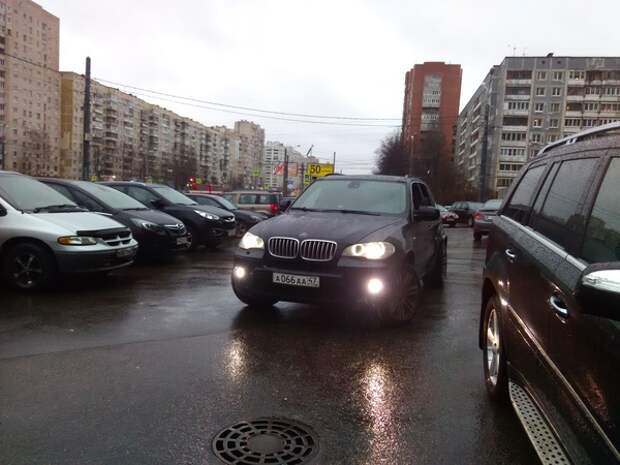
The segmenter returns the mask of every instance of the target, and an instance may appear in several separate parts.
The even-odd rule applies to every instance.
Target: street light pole
[[[90,153],[91,131],[91,116],[90,112],[91,98],[91,60],[89,56],[86,60],[85,87],[85,91],[83,113],[83,155],[82,178],[84,180],[90,180]]]

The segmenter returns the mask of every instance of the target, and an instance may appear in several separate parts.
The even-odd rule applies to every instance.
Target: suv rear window
[[[596,199],[586,231],[582,256],[586,261],[594,263],[620,261],[620,204],[618,200],[618,187],[620,183],[620,158],[613,158]]]
[[[538,231],[564,248],[569,248],[569,244],[576,239],[583,236],[585,224],[585,217],[581,214],[586,196],[599,158],[586,158],[566,161],[562,162],[552,182],[543,204],[541,213],[533,213],[531,224],[532,228]],[[540,195],[546,195],[542,191]]]
[[[514,192],[510,201],[504,210],[504,214],[518,222],[524,223],[527,219],[539,181],[545,170],[546,165],[542,165],[529,169],[521,179],[518,186]]]

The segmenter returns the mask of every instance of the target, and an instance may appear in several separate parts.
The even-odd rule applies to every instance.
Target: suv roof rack
[[[538,157],[546,153],[552,149],[564,145],[569,145],[587,139],[591,137],[595,137],[609,131],[620,130],[620,122],[615,122],[604,125],[598,126],[563,138],[557,141],[547,145],[539,151],[536,157]]]

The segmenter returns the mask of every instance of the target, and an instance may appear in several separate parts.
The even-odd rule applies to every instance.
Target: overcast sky
[[[145,98],[208,125],[232,125],[236,119],[250,119],[264,126],[267,139],[299,146],[303,153],[314,143],[314,154],[327,160],[336,150],[340,168],[347,172],[370,172],[380,140],[395,129],[381,125],[400,124],[405,72],[416,63],[435,60],[461,64],[463,70],[462,107],[490,68],[516,47],[517,54],[540,55],[553,51],[557,55],[620,55],[620,30],[618,26],[620,3],[616,0],[595,2],[523,0],[519,2],[440,0],[426,2],[382,0],[165,0],[38,0],[43,7],[61,19],[60,69],[83,72],[85,55],[93,59],[93,76],[137,87],[209,101],[294,113],[372,118],[397,118],[393,121],[365,122],[379,127],[325,125],[280,121],[253,116],[237,115],[150,98]]]

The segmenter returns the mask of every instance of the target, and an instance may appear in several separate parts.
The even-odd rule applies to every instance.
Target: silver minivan
[[[51,286],[61,273],[105,272],[131,265],[138,249],[138,244],[127,227],[103,215],[87,212],[53,189],[30,177],[12,172],[0,171],[0,272],[3,278],[11,287],[22,290],[35,290]]]

